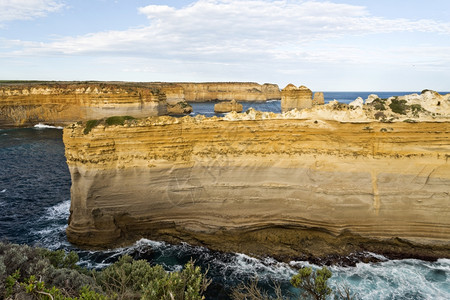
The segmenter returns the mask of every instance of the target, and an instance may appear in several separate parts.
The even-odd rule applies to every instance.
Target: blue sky
[[[247,0],[154,1],[150,0],[0,0],[0,79],[161,81],[247,81],[278,83],[282,88],[289,83],[306,85],[314,90],[420,91],[424,88],[445,91],[450,90],[450,0],[371,0],[287,1]]]

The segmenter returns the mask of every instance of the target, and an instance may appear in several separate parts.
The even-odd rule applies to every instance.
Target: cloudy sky
[[[426,88],[443,91],[450,91],[450,0],[330,0],[326,1],[298,0],[200,0],[196,1],[110,0],[0,0],[0,79],[78,80],[167,81],[248,81],[277,83],[282,87],[289,83],[308,85],[312,90],[336,91],[340,90],[367,91],[419,91]]]

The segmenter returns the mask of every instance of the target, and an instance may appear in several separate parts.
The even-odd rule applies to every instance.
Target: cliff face
[[[310,108],[315,104],[319,104],[319,100],[320,96],[318,95],[313,102],[312,91],[304,86],[297,87],[292,84],[288,84],[281,92],[281,108],[282,112],[286,112],[293,109],[297,109],[301,110],[303,109]],[[322,97],[323,100],[323,94]]]
[[[115,115],[131,115],[135,117],[143,117],[167,114],[165,94],[145,87],[122,86],[113,84],[59,84],[42,84],[20,85],[0,86],[0,126],[18,126],[34,124],[41,122],[46,122],[54,124],[69,124],[73,122],[107,117]]]
[[[299,119],[287,114],[277,116],[251,112],[247,114],[235,114],[227,119],[196,117],[175,118],[159,117],[127,121],[124,126],[97,126],[84,135],[84,125],[74,124],[64,129],[64,141],[72,182],[71,214],[67,231],[69,242],[90,247],[106,247],[131,242],[141,237],[204,245],[214,249],[274,256],[285,259],[348,253],[363,250],[414,256],[450,257],[450,124],[447,120],[439,123],[343,123],[322,119]]]
[[[277,84],[265,84],[261,85],[256,83],[239,83],[235,82],[225,83],[212,83],[177,83],[183,88],[184,92],[185,100],[189,102],[202,102],[219,100],[220,101],[226,100],[247,101],[265,101],[273,99],[281,99],[280,91]]]

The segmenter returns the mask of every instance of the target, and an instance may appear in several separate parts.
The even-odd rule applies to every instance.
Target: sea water
[[[65,160],[61,129],[41,125],[33,128],[11,129],[0,129],[0,240],[55,249],[75,250],[81,257],[80,265],[90,268],[102,268],[117,260],[122,254],[129,254],[136,258],[148,260],[152,264],[160,264],[170,271],[178,270],[192,258],[205,270],[213,281],[207,292],[207,299],[229,299],[230,290],[240,283],[257,278],[262,288],[270,289],[274,282],[279,282],[285,294],[296,292],[289,284],[289,279],[302,266],[320,267],[304,261],[280,262],[272,258],[257,259],[244,254],[215,252],[203,247],[197,247],[186,244],[172,245],[164,242],[142,239],[129,247],[100,251],[88,251],[79,249],[68,243],[65,233],[70,207],[70,175]],[[352,267],[330,266],[333,275],[329,283],[334,288],[346,285],[361,299],[450,299],[450,259],[440,259],[434,262],[429,262],[415,259],[389,260],[377,254],[365,253],[376,257],[381,261],[377,263],[358,263]],[[276,112],[280,104],[279,100],[265,103],[244,103],[257,109]],[[207,114],[213,113],[213,103],[206,104],[194,104],[194,107],[202,107]],[[357,97],[347,95],[348,101]]]

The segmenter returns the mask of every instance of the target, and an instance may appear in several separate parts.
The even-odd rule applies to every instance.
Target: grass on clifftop
[[[84,134],[88,134],[93,128],[99,124],[100,120],[90,120],[86,122],[86,126],[83,132]]]
[[[100,124],[104,122],[104,124],[108,126],[121,125],[121,126],[125,124],[125,122],[130,120],[134,120],[135,118],[131,116],[113,116],[105,119],[95,120],[87,120],[85,128],[83,132],[85,135],[89,133],[93,128]]]
[[[108,125],[110,126],[115,125],[124,125],[126,120],[131,120],[135,119],[134,117],[130,116],[113,116],[108,118],[107,118],[105,122],[107,126]]]

